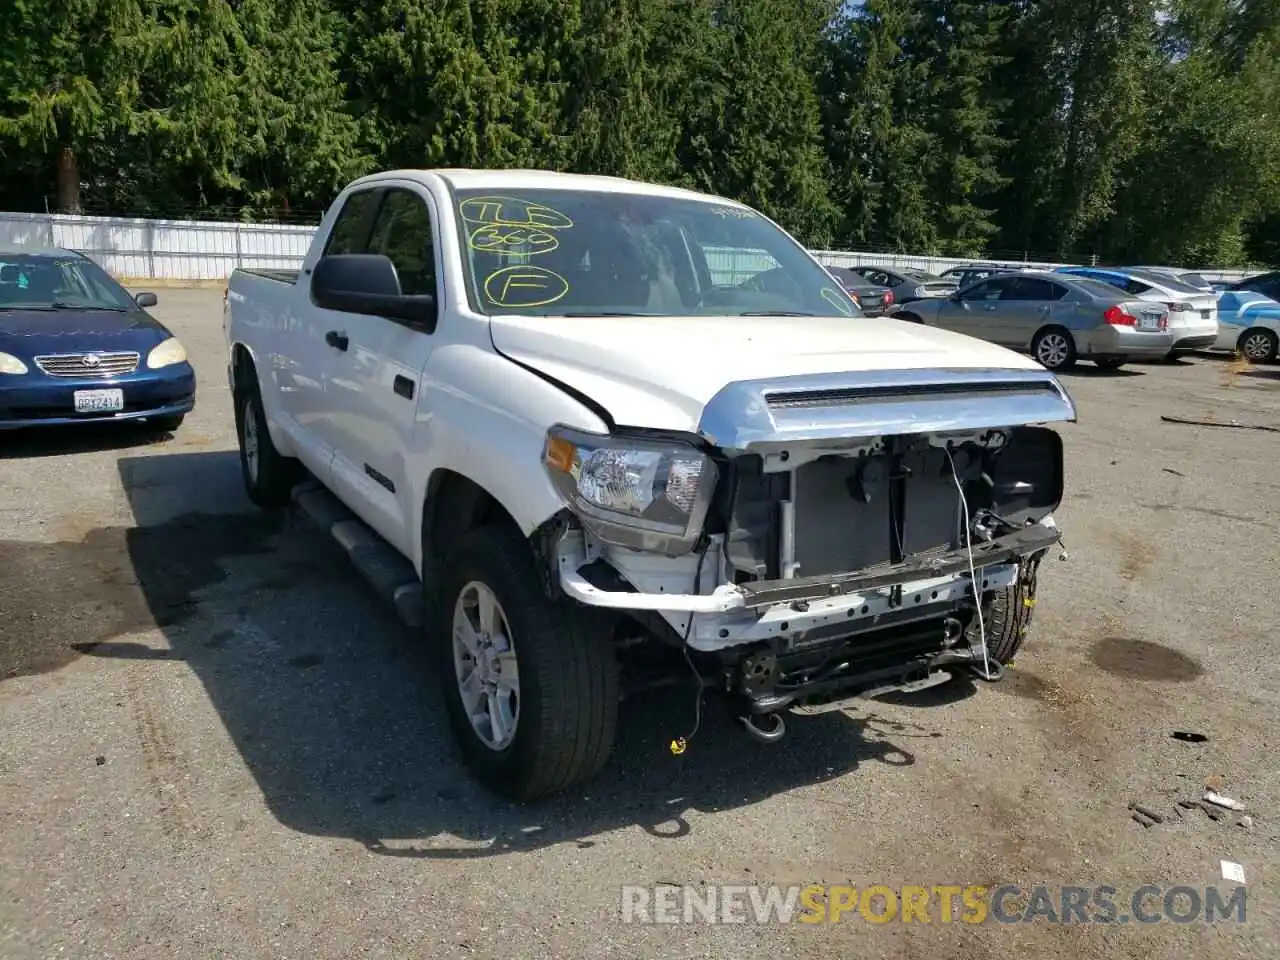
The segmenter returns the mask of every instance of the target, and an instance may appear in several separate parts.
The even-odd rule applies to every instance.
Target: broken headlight
[[[553,426],[545,441],[543,461],[553,484],[589,532],[605,543],[674,557],[689,553],[699,538],[717,478],[715,462],[691,445],[623,436],[604,436]]]

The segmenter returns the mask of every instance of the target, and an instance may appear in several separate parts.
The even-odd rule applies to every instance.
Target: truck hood
[[[491,318],[491,334],[496,351],[559,382],[603,406],[617,425],[694,432],[708,402],[730,383],[811,375],[892,371],[961,370],[1044,371],[1040,365],[1022,355],[974,338],[891,318],[749,317],[607,317],[573,318],[503,316]]]

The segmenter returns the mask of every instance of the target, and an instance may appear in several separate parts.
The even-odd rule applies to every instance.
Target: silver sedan
[[[1136,299],[1110,285],[1078,277],[1035,270],[994,276],[957,291],[948,298],[912,301],[894,314],[898,318],[947,329],[1027,352],[1049,370],[1065,370],[1085,358],[1103,369],[1117,369],[1128,360],[1164,358],[1171,350],[1177,335],[1168,328],[1168,308],[1160,303]]]

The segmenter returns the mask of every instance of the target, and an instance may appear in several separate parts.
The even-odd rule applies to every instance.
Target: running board
[[[291,498],[305,516],[335,539],[344,550],[357,570],[382,598],[392,603],[402,621],[410,627],[421,628],[425,620],[424,594],[421,583],[411,563],[401,554],[370,528],[317,481],[308,480],[293,487]]]

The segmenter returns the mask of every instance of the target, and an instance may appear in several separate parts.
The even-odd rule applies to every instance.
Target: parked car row
[[[1131,360],[1171,358],[1196,350],[1225,350],[1242,353],[1250,362],[1274,361],[1280,353],[1280,271],[1228,284],[1213,282],[1196,272],[1161,266],[1105,267],[1063,266],[1048,270],[975,262],[936,275],[913,269],[893,269],[872,265],[828,268],[869,316],[889,314],[911,321],[955,331],[1028,352],[1049,369],[1064,370],[1083,359],[1112,370]]]

